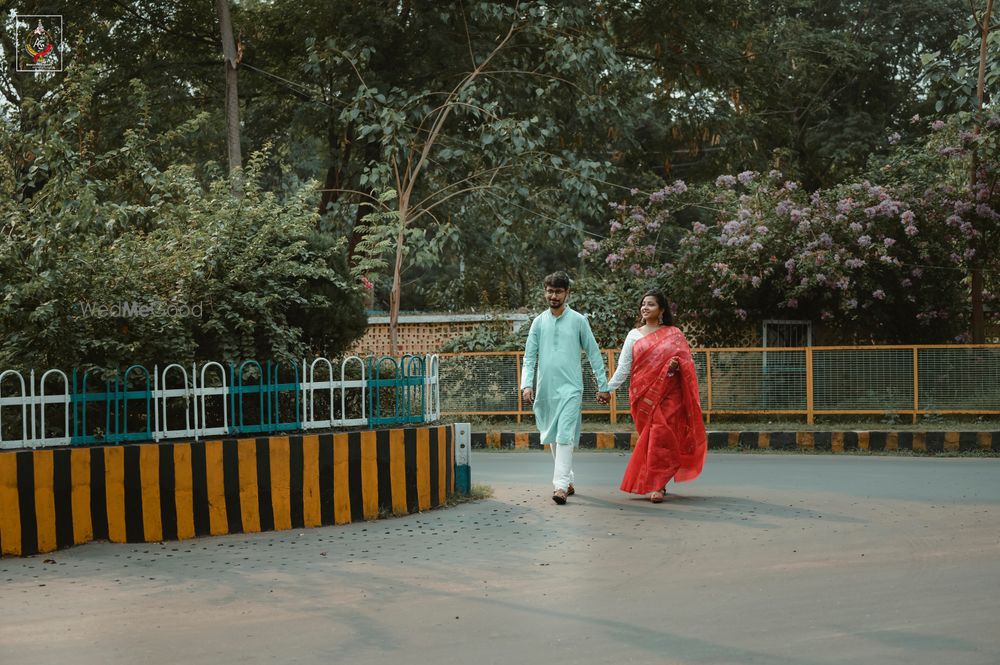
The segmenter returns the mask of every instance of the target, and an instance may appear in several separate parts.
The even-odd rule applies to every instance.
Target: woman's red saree
[[[706,433],[702,418],[696,372],[688,344],[681,331],[674,326],[665,326],[636,341],[633,347],[633,358],[629,389],[631,412],[639,437],[622,480],[621,489],[629,493],[646,494],[663,489],[669,480],[680,482],[692,480],[698,476],[703,468],[707,445]],[[676,356],[681,367],[672,373],[668,371],[669,360]]]

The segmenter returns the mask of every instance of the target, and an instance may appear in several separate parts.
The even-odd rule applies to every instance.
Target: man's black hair
[[[563,271],[558,271],[546,276],[543,283],[544,287],[547,287],[563,289],[569,289],[571,281],[569,275]]]

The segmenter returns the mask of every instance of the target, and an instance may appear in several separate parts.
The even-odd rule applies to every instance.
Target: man
[[[554,458],[553,499],[559,505],[565,504],[568,496],[574,494],[572,460],[574,448],[578,446],[582,419],[583,376],[580,355],[586,353],[599,390],[598,398],[602,403],[610,398],[604,361],[586,317],[566,306],[571,281],[565,272],[560,271],[547,276],[544,281],[544,293],[549,309],[535,317],[531,325],[525,349],[520,387],[524,401],[532,404],[542,444],[549,445]],[[535,370],[537,361],[537,383]]]

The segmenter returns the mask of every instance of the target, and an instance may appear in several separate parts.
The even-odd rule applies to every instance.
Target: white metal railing
[[[140,365],[132,365],[112,381],[103,381],[105,390],[89,390],[95,381],[92,372],[72,372],[72,378],[59,369],[49,369],[36,381],[35,369],[25,375],[15,370],[0,371],[0,449],[34,448],[76,444],[223,436],[251,432],[266,432],[364,426],[393,423],[433,422],[441,418],[440,363],[436,354],[424,356],[405,356],[401,359],[348,357],[336,362],[326,358],[304,359],[296,369],[294,380],[282,383],[278,378],[278,365],[267,364],[266,376],[248,387],[243,385],[241,376],[247,364],[225,366],[215,360],[187,367],[176,362],[150,371]],[[266,405],[254,423],[244,422],[243,402],[248,396]],[[389,402],[393,412],[387,415],[380,412],[380,402]],[[295,408],[282,410],[281,400],[294,401]],[[293,419],[282,421],[282,414],[291,414]],[[382,399],[387,388],[393,397]],[[262,371],[260,364],[247,361]],[[53,421],[51,410],[59,416]]]

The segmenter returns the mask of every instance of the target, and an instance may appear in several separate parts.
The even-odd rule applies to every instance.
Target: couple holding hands
[[[548,309],[533,319],[524,351],[521,386],[523,400],[532,404],[542,445],[549,445],[554,458],[553,500],[562,506],[573,493],[573,453],[580,440],[583,385],[581,352],[586,354],[598,386],[597,401],[608,404],[611,393],[628,380],[631,413],[639,436],[620,486],[624,492],[645,495],[654,503],[662,503],[667,481],[681,482],[696,479],[703,467],[707,445],[694,363],[684,334],[674,325],[665,295],[655,289],[644,294],[639,305],[640,323],[627,334],[614,375],[608,382],[604,360],[586,318],[566,305],[570,287],[569,275],[560,271],[547,276],[543,282]]]

